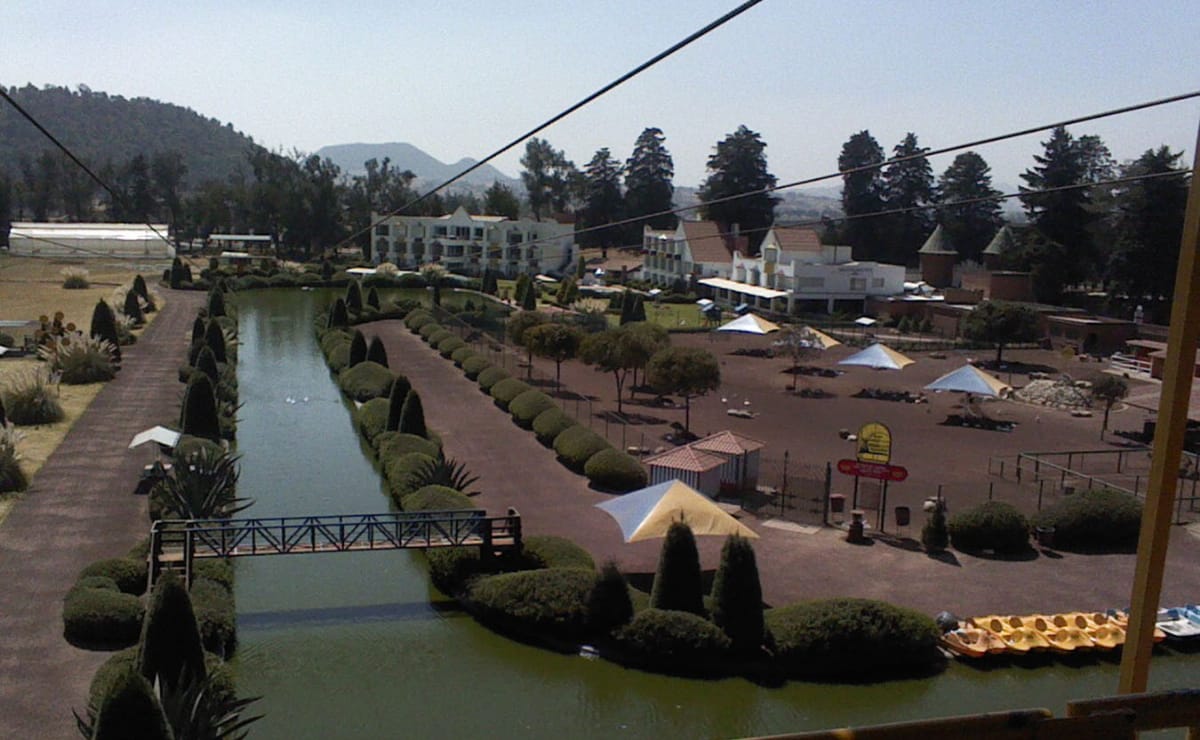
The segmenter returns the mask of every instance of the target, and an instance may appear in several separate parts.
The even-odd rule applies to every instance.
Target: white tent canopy
[[[685,522],[696,536],[714,535],[724,536],[737,534],[749,538],[757,538],[758,534],[724,511],[705,495],[676,479],[672,479],[595,505],[616,519],[626,543],[665,537],[671,524],[677,521]]]
[[[912,359],[879,343],[876,343],[842,360],[838,364],[870,367],[876,369],[882,369],[899,370],[914,362]]]
[[[161,426],[154,426],[135,435],[128,447],[133,448],[148,442],[154,442],[169,447],[175,447],[181,436],[180,432],[174,431]]]
[[[737,332],[761,335],[780,330],[779,326],[752,313],[748,313],[721,326],[715,330],[725,332]]]
[[[942,376],[925,386],[925,390],[940,391],[954,391],[989,397],[997,397],[1011,388],[1007,384],[971,365],[964,366]]]

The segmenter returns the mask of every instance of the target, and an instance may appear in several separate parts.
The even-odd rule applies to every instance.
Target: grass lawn
[[[669,331],[688,330],[693,330],[711,327],[710,323],[706,322],[697,304],[657,304],[646,301],[645,306],[647,321],[659,324]],[[620,317],[616,314],[607,314],[610,326],[618,326]]]
[[[85,331],[90,324],[92,311],[98,300],[110,298],[115,289],[130,282],[140,270],[151,287],[157,283],[162,268],[144,264],[123,264],[96,260],[92,262],[2,256],[0,260],[0,320],[37,320],[40,315],[52,316],[58,310],[65,314],[64,322],[73,324]],[[18,445],[22,469],[31,480],[102,388],[103,383],[84,385],[60,385],[57,389],[65,415],[63,421],[50,425],[18,428],[24,437]],[[35,358],[0,359],[0,389],[22,375],[41,367]],[[68,291],[62,287],[61,269],[68,266],[82,266],[88,270],[91,288]],[[10,508],[21,494],[0,494],[0,523],[4,520]],[[150,313],[146,318],[149,323],[158,314]],[[6,330],[16,336],[22,332]]]

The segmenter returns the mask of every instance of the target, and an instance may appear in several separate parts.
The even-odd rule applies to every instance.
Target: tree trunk
[[[998,343],[997,346],[996,364],[999,366],[1001,362],[1003,347],[1004,347],[1003,343]]]
[[[614,371],[614,377],[616,381],[617,391],[618,413],[623,413],[622,404],[623,378],[618,371]]]
[[[685,435],[690,435],[690,395],[684,394],[685,404]]]
[[[556,390],[561,392],[561,361],[556,361]]]

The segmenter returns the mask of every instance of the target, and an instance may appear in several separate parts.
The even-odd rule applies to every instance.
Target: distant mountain
[[[341,168],[342,172],[351,176],[365,174],[364,163],[373,158],[380,162],[388,157],[392,167],[401,170],[410,170],[425,184],[434,185],[444,181],[466,168],[476,163],[475,159],[465,158],[451,164],[444,163],[411,144],[403,142],[373,144],[357,143],[324,146],[316,152],[318,156],[329,159]],[[515,190],[523,190],[519,179],[510,177],[492,166],[485,164],[465,177],[454,186],[467,185],[467,189],[474,190],[487,187],[497,180]]]
[[[127,98],[93,91],[82,84],[76,92],[62,86],[5,88],[16,102],[94,170],[99,171],[108,163],[121,166],[138,154],[150,155],[167,151],[180,152],[187,167],[186,185],[192,187],[211,180],[225,181],[238,167],[244,165],[246,152],[257,145],[252,139],[215,119],[205,117],[187,108],[146,98]],[[55,148],[48,140],[9,105],[0,103],[0,171],[15,180],[20,177],[22,159],[33,163],[43,151]]]

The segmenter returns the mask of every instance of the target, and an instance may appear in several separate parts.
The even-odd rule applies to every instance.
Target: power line
[[[612,81],[530,130],[520,135],[490,154],[404,205],[387,213],[364,228],[342,240],[343,245],[368,232],[385,219],[412,207],[512,148],[597,99],[608,92],[742,14],[763,0],[748,0],[737,7],[663,51]]]
[[[0,96],[47,138],[73,162],[112,197],[114,201],[119,203],[129,211],[129,207],[125,199],[94,172],[67,147],[61,142],[7,93],[4,87],[0,84]],[[169,243],[169,239],[147,220],[143,223],[164,242]]]

